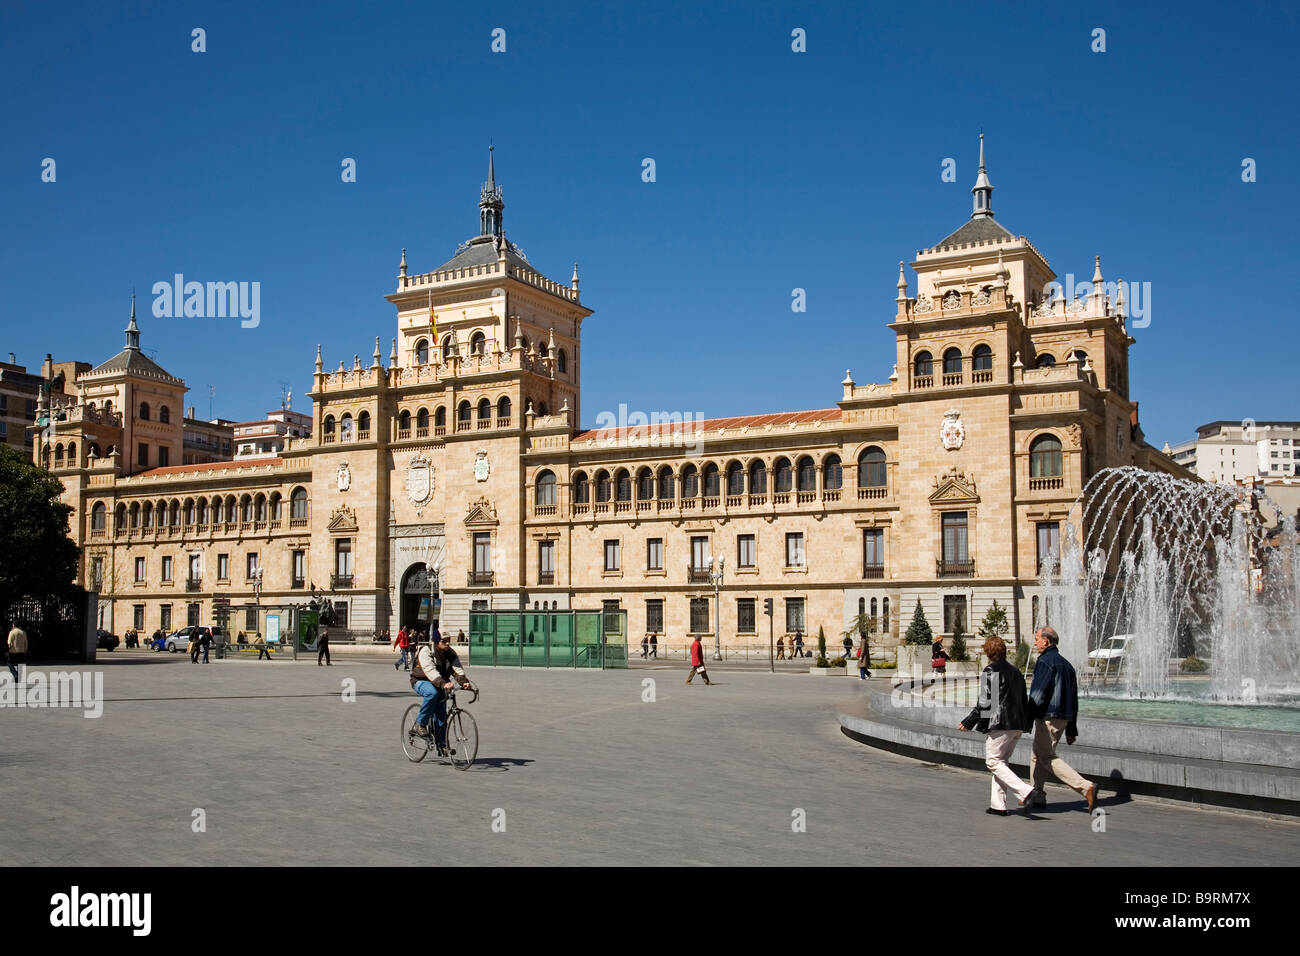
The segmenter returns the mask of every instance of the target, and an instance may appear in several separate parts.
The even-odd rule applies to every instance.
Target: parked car
[[[187,651],[191,639],[195,636],[201,636],[205,633],[210,633],[213,638],[213,649],[220,640],[223,633],[219,627],[212,625],[191,625],[169,635],[167,637],[153,643],[154,650],[165,650],[172,653]]]
[[[120,642],[118,637],[102,629],[97,629],[97,649],[112,651],[119,646]]]
[[[1131,634],[1114,635],[1103,639],[1099,647],[1088,654],[1088,661],[1090,665],[1106,671],[1118,670],[1123,664],[1128,642],[1135,636]]]

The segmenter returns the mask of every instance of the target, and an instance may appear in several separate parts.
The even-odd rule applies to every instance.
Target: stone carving
[[[1051,298],[1045,297],[1033,311],[1033,316],[1044,317],[1054,314],[1054,303]]]
[[[975,480],[966,476],[954,466],[950,471],[934,478],[934,488],[928,500],[935,505],[970,504],[977,503],[980,499],[978,494]]]
[[[349,490],[351,478],[349,466],[347,462],[342,462],[337,469],[337,482],[338,490],[342,492]]]
[[[476,481],[481,482],[485,482],[488,478],[490,473],[491,467],[486,450],[479,450],[473,468]]]
[[[483,496],[469,504],[464,522],[467,525],[494,525],[498,524],[497,512],[490,500]]]
[[[989,304],[991,301],[991,297],[987,289],[982,289],[972,298],[972,306],[981,306]]]
[[[955,290],[951,290],[943,295],[942,306],[944,310],[949,310],[958,308],[961,304],[961,294]]]
[[[347,506],[341,506],[332,512],[331,519],[326,530],[332,532],[357,531],[359,527],[353,510]]]
[[[1075,298],[1070,304],[1067,309],[1067,313],[1076,314],[1086,311],[1086,304],[1082,298]]]
[[[430,460],[422,455],[418,454],[411,458],[408,464],[406,478],[406,489],[409,500],[416,506],[416,515],[421,517],[423,507],[431,500],[435,485],[435,474]]]
[[[918,295],[913,311],[917,313],[930,313],[934,308],[932,300],[927,295],[923,293]]]
[[[940,429],[940,436],[946,450],[950,451],[961,449],[965,436],[965,428],[960,419],[960,411],[956,409],[946,410]]]

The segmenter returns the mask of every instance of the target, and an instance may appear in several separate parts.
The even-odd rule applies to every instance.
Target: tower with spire
[[[503,235],[503,218],[504,202],[501,187],[496,184],[494,164],[494,146],[489,145],[489,171],[487,181],[482,184],[480,195],[480,237],[497,237]]]

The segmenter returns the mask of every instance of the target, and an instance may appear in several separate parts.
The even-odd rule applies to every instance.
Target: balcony
[[[473,587],[478,586],[491,586],[494,581],[494,572],[489,570],[485,571],[479,570],[469,570],[467,573],[467,586]]]
[[[702,508],[707,509],[715,509],[719,507],[720,501],[719,496],[706,496],[702,498]]]
[[[429,438],[429,426],[417,426],[415,431],[417,439]]]
[[[506,415],[504,416],[499,416],[497,420],[497,427],[502,428],[509,428],[511,425],[511,415]]]
[[[538,576],[538,585],[553,585],[555,581],[553,572],[540,572]]]
[[[1031,491],[1052,490],[1061,490],[1064,486],[1064,480],[1062,476],[1054,476],[1050,477],[1029,478],[1029,487]]]
[[[331,432],[325,432],[322,437],[322,443],[334,443],[336,439],[335,433]]]
[[[410,427],[406,428],[399,428],[397,431],[397,440],[406,440],[410,438],[411,434]]]
[[[675,499],[668,498],[670,499],[659,499],[657,507],[657,512],[672,511],[676,505]]]
[[[973,559],[963,560],[956,560],[936,559],[936,576],[941,577],[975,577],[975,563]]]
[[[291,589],[304,589],[306,584],[304,577],[293,577],[291,580]]]
[[[290,519],[290,528],[305,528],[308,524],[308,518],[304,517],[294,517]]]
[[[479,418],[476,422],[476,429],[481,430],[489,429],[491,426],[491,418]]]
[[[185,590],[188,592],[197,592],[201,590],[201,577],[187,577],[185,585]]]
[[[368,441],[370,438],[370,429],[360,429],[358,432],[358,441]]]
[[[826,502],[837,502],[841,500],[841,490],[837,489],[824,490],[822,496],[822,500]]]
[[[697,584],[707,584],[711,583],[711,570],[707,568],[688,567],[688,583]]]
[[[472,423],[468,420],[458,420],[456,426],[456,432],[465,432],[470,430]]]
[[[765,505],[767,500],[766,494],[750,494],[748,497],[748,503],[750,507],[761,507]]]
[[[774,505],[784,505],[789,503],[790,497],[790,492],[778,492],[773,494],[773,501]]]
[[[864,565],[863,572],[863,578],[869,580],[880,580],[884,579],[884,563],[875,564],[869,563]]]
[[[534,514],[537,516],[554,516],[557,512],[557,506],[554,504],[541,504],[534,507]]]
[[[993,374],[991,369],[975,369],[972,373],[972,382],[976,384],[984,384],[991,383],[993,379]]]
[[[816,493],[812,491],[800,491],[796,493],[796,500],[797,504],[808,504],[816,501]]]
[[[859,487],[857,490],[857,496],[859,500],[882,499],[888,497],[888,490],[887,486],[876,486],[874,487]]]
[[[913,387],[917,389],[928,389],[933,387],[933,375],[918,375],[913,380]]]
[[[446,435],[447,429],[445,425],[434,425],[434,433],[435,437],[441,437]]]
[[[963,374],[959,371],[957,372],[945,372],[942,376],[942,384],[945,386],[952,386],[961,385],[963,381]]]
[[[351,589],[354,585],[354,576],[351,574],[336,574],[331,574],[330,584],[331,590],[340,590]]]

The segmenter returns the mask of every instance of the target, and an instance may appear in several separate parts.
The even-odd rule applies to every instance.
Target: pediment
[[[948,472],[934,478],[934,489],[928,499],[932,505],[974,504],[980,501],[975,480],[960,472],[955,467]]]
[[[497,527],[499,523],[495,506],[485,497],[481,497],[468,506],[467,513],[463,523],[470,527]]]
[[[359,528],[354,510],[347,506],[342,506],[334,510],[327,528],[328,532],[356,532]]]

